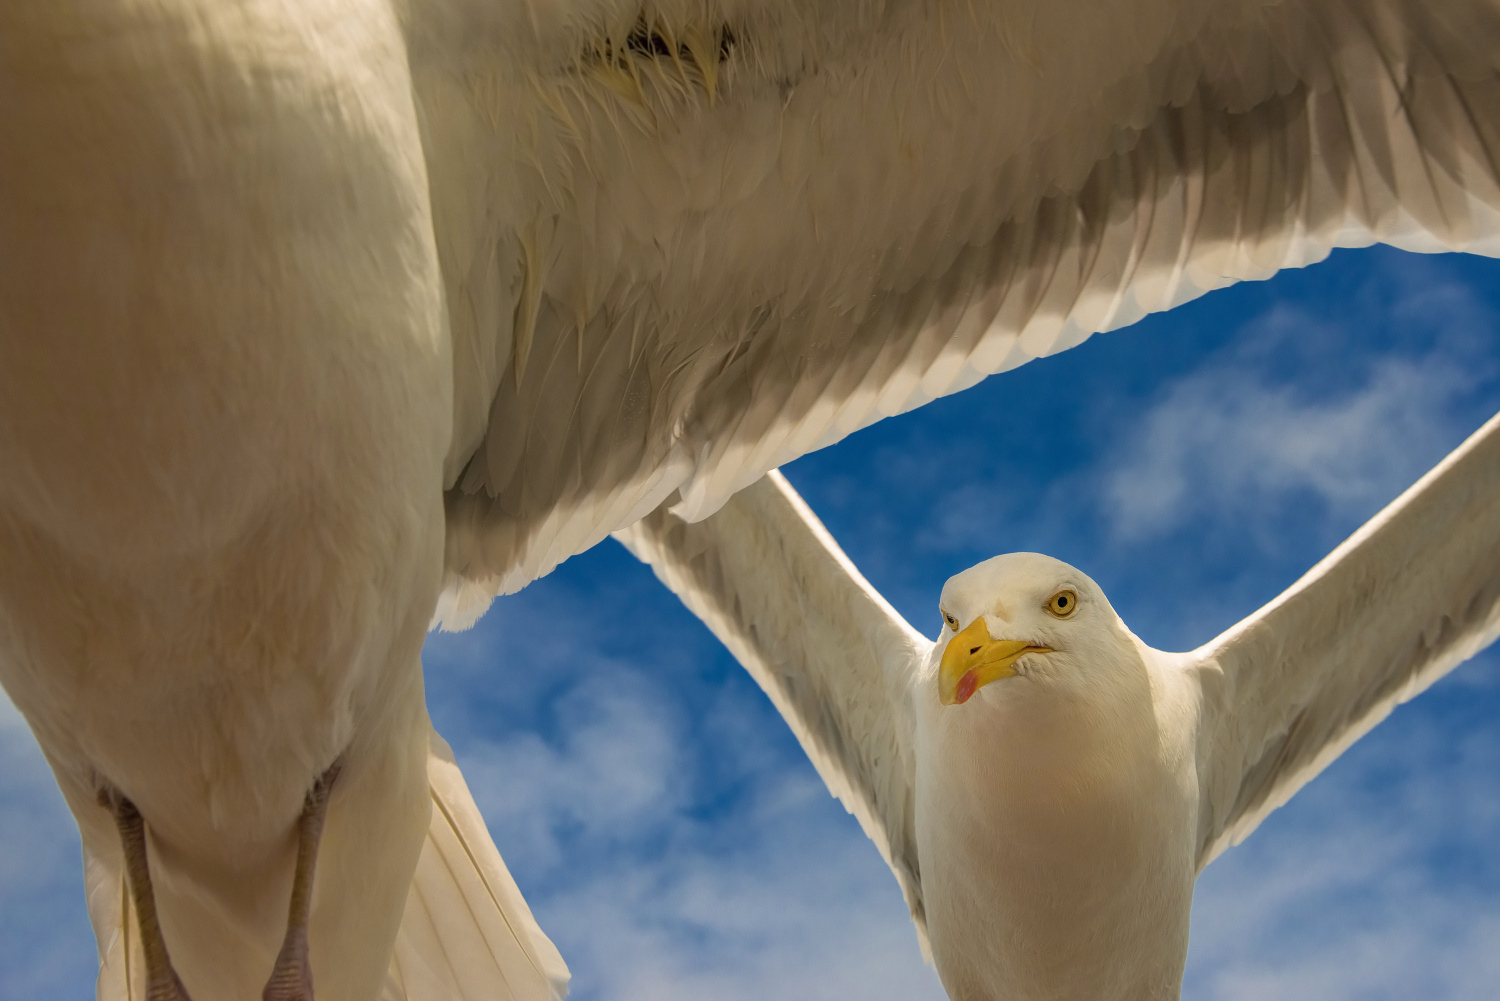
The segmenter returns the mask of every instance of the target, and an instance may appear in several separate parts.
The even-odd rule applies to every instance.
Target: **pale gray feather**
[[[774,471],[730,499],[713,517],[690,525],[664,508],[615,535],[700,617],[752,675],[784,717],[831,792],[855,815],[896,875],[926,949],[925,923],[913,823],[913,771],[910,693],[913,676],[933,644],[913,628],[870,586],[779,473]]]
[[[1203,693],[1198,739],[1200,867],[1250,834],[1260,822],[1392,711],[1495,640],[1500,631],[1500,419],[1498,415],[1277,599],[1193,654]]]

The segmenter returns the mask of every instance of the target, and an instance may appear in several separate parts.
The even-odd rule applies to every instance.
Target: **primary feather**
[[[674,495],[681,515],[696,521],[767,470],[872,422],[1224,285],[1321,260],[1331,248],[1383,241],[1416,250],[1497,251],[1500,11],[1490,2],[1409,3],[1398,0],[1290,0],[1286,2],[980,3],[606,5],[530,24],[512,7],[469,13],[462,60],[453,44],[417,48],[412,71],[435,175],[433,197],[459,367],[456,434],[448,458],[450,618],[459,622],[496,590],[511,590]],[[718,31],[714,88],[679,86],[677,61],[698,59],[671,39]],[[599,75],[604,35],[611,69],[633,82],[623,90]]]

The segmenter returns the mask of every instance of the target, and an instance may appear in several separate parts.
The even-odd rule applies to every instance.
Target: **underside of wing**
[[[869,0],[859,3],[707,3],[694,13],[608,0],[591,20],[512,22],[476,11],[463,37],[413,43],[413,71],[429,149],[433,208],[455,342],[456,428],[449,464],[449,622],[456,622],[670,499],[684,520],[699,520],[764,472],[865,425],[1225,285],[1321,260],[1331,248],[1383,241],[1422,251],[1500,249],[1500,12],[1491,0],[1292,0],[1277,4],[1183,0],[1017,4],[1002,0]]]
[[[1198,742],[1200,867],[1243,838],[1397,705],[1413,697],[1500,636],[1500,416],[1496,417],[1277,599],[1194,654],[1203,690],[1203,713]]]
[[[932,643],[918,633],[868,584],[781,475],[774,472],[734,496],[716,514],[698,523],[687,523],[663,508],[616,536],[698,615],[746,668],[782,714],[830,790],[855,816],[897,876],[926,951],[925,922],[913,827],[913,766],[911,745],[910,682]]]

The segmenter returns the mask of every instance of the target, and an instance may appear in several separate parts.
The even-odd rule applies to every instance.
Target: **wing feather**
[[[483,27],[510,8],[450,0],[469,15],[464,44],[414,46],[413,71],[434,167],[434,219],[483,219],[439,233],[456,347],[456,420],[449,495],[450,613],[527,582],[678,491],[678,515],[697,521],[766,471],[868,424],[1220,287],[1322,260],[1332,248],[1382,241],[1413,250],[1500,251],[1500,8],[1491,0],[1295,0],[1269,5],[1231,0],[1063,0],[1025,10],[1003,0],[871,0],[866,4],[707,4],[691,26],[652,8],[673,37],[721,37],[713,94],[684,88],[681,66],[652,53],[669,43],[615,45],[638,8],[609,0],[610,66],[592,21]],[[474,338],[529,346],[526,366],[499,371],[500,348],[469,347]]]
[[[1200,866],[1246,837],[1259,823],[1393,710],[1496,639],[1500,631],[1500,418],[1496,417],[1268,606],[1191,655],[1204,695],[1198,743]]]
[[[911,744],[910,683],[932,643],[913,628],[868,584],[783,477],[776,471],[732,497],[713,517],[689,524],[663,508],[615,535],[700,617],[752,675],[784,717],[833,795],[854,815],[896,875],[926,950],[925,922],[913,824],[913,764]]]

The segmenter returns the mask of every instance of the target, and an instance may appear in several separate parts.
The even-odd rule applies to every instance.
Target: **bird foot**
[[[160,982],[154,982],[148,985],[146,996],[146,1001],[193,1001],[173,970],[168,969],[168,979]]]
[[[286,936],[271,975],[263,991],[262,1001],[314,1001],[314,996],[308,944],[308,927],[316,858],[329,796],[341,769],[341,761],[336,761],[317,781],[307,795],[298,825],[298,853]]]
[[[304,946],[300,951],[300,955],[293,955],[290,950],[284,948],[279,956],[274,970],[263,991],[262,1001],[315,1001],[310,966],[306,952],[304,937]]]
[[[111,785],[101,782],[97,794],[98,803],[112,814],[120,837],[128,883],[140,932],[146,970],[146,986],[145,1001],[192,1001],[172,965],[158,919],[149,870],[144,819],[132,801]]]

